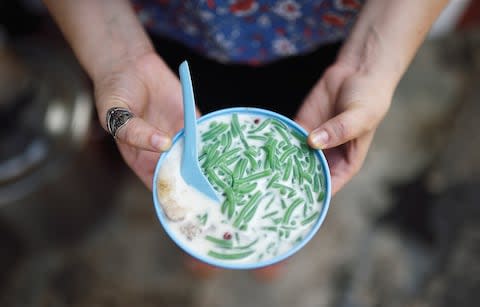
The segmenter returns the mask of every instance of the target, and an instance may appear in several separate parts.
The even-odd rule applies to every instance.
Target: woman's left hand
[[[338,192],[360,169],[364,161],[373,138],[376,128],[385,115],[389,108],[394,89],[388,82],[356,71],[353,67],[343,63],[337,62],[329,68],[307,96],[295,119],[301,125],[309,132],[308,142],[311,147],[324,150],[330,169],[332,180],[332,194]]]

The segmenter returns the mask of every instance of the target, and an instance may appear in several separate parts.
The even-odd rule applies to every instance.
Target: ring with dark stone
[[[106,116],[106,120],[108,132],[115,138],[117,133],[119,129],[127,123],[130,119],[134,117],[133,113],[131,113],[128,109],[120,107],[112,107],[107,111]]]

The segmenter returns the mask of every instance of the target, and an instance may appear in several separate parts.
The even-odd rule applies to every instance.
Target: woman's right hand
[[[139,56],[122,61],[120,65],[114,65],[110,71],[104,73],[94,80],[96,106],[101,124],[107,131],[106,116],[107,110],[113,107],[121,107],[129,109],[134,115],[125,125],[118,129],[116,136],[117,145],[125,161],[147,187],[151,189],[154,169],[160,153],[171,146],[171,138],[183,125],[183,111],[180,81],[153,50]]]

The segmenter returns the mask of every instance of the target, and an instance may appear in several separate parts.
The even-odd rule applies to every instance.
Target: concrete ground
[[[474,71],[475,57],[480,48],[469,35],[461,35],[427,42],[421,49],[398,88],[390,111],[379,128],[363,169],[349,185],[334,197],[324,225],[316,236],[303,250],[287,261],[282,277],[271,282],[258,281],[251,272],[225,271],[210,280],[195,279],[184,270],[182,253],[165,235],[156,218],[150,194],[128,170],[118,183],[120,192],[105,214],[84,236],[70,243],[26,250],[19,255],[10,267],[0,290],[0,306],[174,306],[211,307],[220,306],[239,307],[250,306],[305,307],[428,306],[434,300],[424,292],[429,290],[429,278],[436,269],[440,255],[430,234],[421,222],[398,226],[395,208],[409,205],[411,216],[424,211],[421,195],[415,195],[403,202],[407,186],[428,173],[430,188],[438,192],[446,189],[448,180],[443,176],[447,171],[439,164],[449,143],[451,127],[475,77]],[[473,181],[479,178],[477,173],[467,179]],[[471,265],[479,266],[478,258]],[[466,173],[460,169],[458,177]],[[476,96],[477,103],[480,96],[477,90]],[[475,168],[468,164],[462,168]]]

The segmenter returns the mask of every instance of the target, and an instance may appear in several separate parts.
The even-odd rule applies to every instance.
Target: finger
[[[340,190],[359,172],[364,162],[374,135],[373,131],[361,137],[340,147],[329,149],[325,151],[329,165],[331,175],[332,189],[332,196]]]
[[[108,132],[106,115],[111,108],[116,107],[124,108],[131,111],[133,115],[133,117],[117,130],[115,137],[117,141],[134,147],[139,149],[158,152],[167,150],[171,144],[171,140],[168,134],[152,125],[137,115],[128,102],[133,99],[132,94],[136,97],[142,97],[139,99],[144,99],[141,94],[131,92],[124,90],[115,90],[117,88],[113,86],[114,90],[105,90],[105,88],[102,88],[103,90],[97,92],[97,106],[100,120],[104,129]],[[122,95],[112,94],[117,92],[123,93]],[[106,88],[110,89],[111,87]]]
[[[138,150],[134,147],[125,144],[119,143],[118,146],[123,157],[127,164],[149,189],[152,190],[153,176],[156,164],[160,156],[160,152],[155,152],[143,150]]]
[[[356,107],[357,108],[352,108],[334,117],[322,124],[322,125],[311,132],[308,137],[308,142],[311,147],[319,149],[325,149],[335,147],[345,143],[358,137],[373,129],[377,122],[376,118],[367,112],[364,108]]]
[[[118,129],[116,135],[117,141],[130,145],[139,149],[158,152],[164,151],[169,149],[171,145],[171,139],[167,134],[151,125],[144,120],[138,117],[133,117],[123,126]]]

